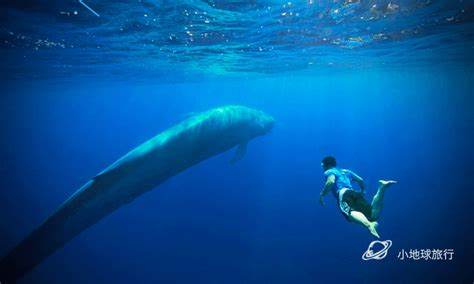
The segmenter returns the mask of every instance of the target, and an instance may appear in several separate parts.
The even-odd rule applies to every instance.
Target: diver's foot
[[[380,237],[376,229],[378,225],[378,222],[374,221],[369,224],[368,228],[371,234],[377,238],[381,238]]]
[[[389,186],[397,183],[397,181],[393,180],[380,180],[377,182],[381,183],[379,184],[385,188],[389,187]]]

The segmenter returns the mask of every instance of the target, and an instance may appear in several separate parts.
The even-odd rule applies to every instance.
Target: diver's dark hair
[[[324,167],[324,168],[329,169],[335,167],[336,167],[337,163],[336,164],[336,159],[332,156],[325,156],[327,157],[323,158],[322,163]]]

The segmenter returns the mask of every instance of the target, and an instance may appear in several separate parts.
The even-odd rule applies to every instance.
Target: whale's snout
[[[269,132],[273,129],[275,122],[274,118],[271,116],[267,116],[265,124],[265,128],[264,126],[266,132],[268,133]]]
[[[266,114],[262,114],[262,115],[260,118],[260,124],[262,128],[262,130],[264,134],[268,133],[273,129],[275,122],[274,118],[271,116]]]

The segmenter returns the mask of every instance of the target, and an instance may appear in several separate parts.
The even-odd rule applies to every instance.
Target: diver
[[[325,205],[323,197],[331,191],[335,197],[340,209],[347,220],[361,224],[369,230],[371,234],[378,238],[380,237],[377,231],[378,222],[376,221],[383,206],[383,199],[386,189],[391,185],[398,182],[391,180],[379,180],[379,187],[370,205],[364,197],[365,193],[365,188],[363,179],[351,170],[336,168],[336,159],[331,156],[327,156],[322,160],[321,165],[323,169],[326,180],[324,187],[320,194],[319,201],[323,207]],[[356,182],[360,189],[360,193],[354,190],[351,183],[352,181]]]

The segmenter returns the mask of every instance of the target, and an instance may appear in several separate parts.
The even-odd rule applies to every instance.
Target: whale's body
[[[81,232],[118,208],[132,201],[141,194],[152,189],[169,178],[194,165],[206,159],[239,145],[239,150],[245,149],[246,142],[258,136],[266,134],[273,126],[273,118],[260,111],[241,106],[226,106],[218,108],[193,116],[161,133],[131,151],[111,165],[85,184],[68,199],[47,219],[25,239],[10,252],[0,263],[0,281],[12,282],[32,269],[43,260]]]

